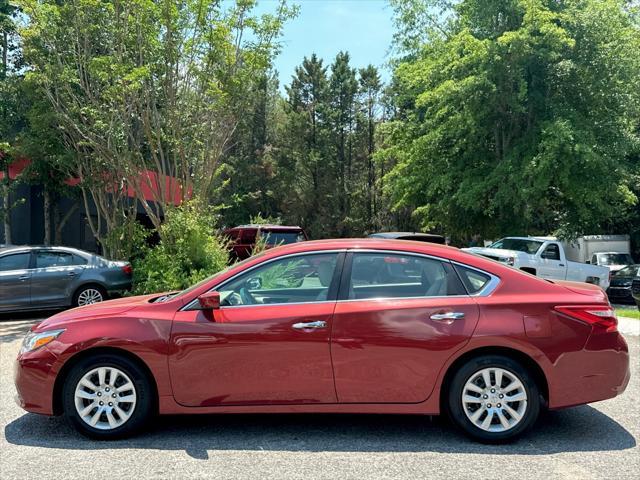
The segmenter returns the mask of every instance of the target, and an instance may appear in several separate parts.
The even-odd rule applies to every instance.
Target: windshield
[[[535,240],[525,239],[509,238],[505,238],[495,242],[488,247],[490,248],[503,249],[508,250],[512,250],[524,252],[530,254],[535,254],[539,249],[543,243],[543,242]]]
[[[629,254],[615,253],[607,253],[605,254],[598,254],[598,263],[601,265],[628,265],[634,262]]]
[[[217,277],[225,273],[231,269],[245,264],[252,260],[264,255],[265,251],[256,255],[250,257],[240,262],[233,263],[233,264],[206,278],[182,291],[181,291],[174,295],[167,296],[167,299],[171,298],[184,296],[197,289],[203,285],[213,280]]]
[[[269,245],[281,245],[294,243],[301,242],[305,240],[303,233],[299,231],[262,231],[265,241]]]
[[[640,270],[640,265],[630,265],[626,267],[614,273],[613,272],[613,276],[628,277],[640,276],[639,274]]]

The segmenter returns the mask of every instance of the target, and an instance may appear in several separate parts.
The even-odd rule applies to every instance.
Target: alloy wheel
[[[78,306],[82,306],[101,302],[103,301],[103,297],[101,292],[97,289],[93,288],[87,288],[81,292],[78,296],[78,301],[77,299]]]
[[[513,373],[505,369],[497,367],[490,367],[479,370],[470,376],[464,386],[461,399],[464,411],[467,417],[476,427],[489,432],[505,432],[514,428],[524,417],[527,410],[528,402],[527,392],[522,381]]]
[[[127,422],[135,410],[137,399],[136,389],[129,376],[119,369],[111,366],[105,366],[92,369],[82,376],[75,389],[74,400],[76,411],[83,422],[92,427],[101,430],[112,430],[121,426]]]

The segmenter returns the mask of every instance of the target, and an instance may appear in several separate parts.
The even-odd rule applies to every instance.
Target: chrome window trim
[[[500,278],[491,273],[475,267],[443,257],[427,254],[415,252],[409,252],[401,250],[375,249],[364,249],[354,248],[347,251],[350,253],[383,253],[409,255],[427,258],[438,261],[446,262],[474,270],[490,277],[489,281],[480,291],[473,294],[461,295],[428,296],[406,297],[381,297],[365,300],[391,300],[414,299],[441,298],[455,298],[484,297],[489,296],[497,287],[500,283]],[[365,301],[364,299],[348,299],[346,300],[337,300],[340,302]]]
[[[415,256],[448,263],[453,264],[479,272],[490,277],[489,281],[480,291],[473,294],[459,295],[427,296],[397,297],[379,297],[368,299],[348,299],[332,301],[319,301],[263,304],[247,305],[237,305],[221,306],[220,309],[235,308],[243,308],[277,306],[314,304],[360,302],[365,301],[405,300],[426,299],[457,298],[486,297],[492,294],[500,283],[500,278],[492,273],[483,270],[469,265],[442,257],[415,252],[409,252],[401,250],[344,248],[346,249],[340,249],[324,250],[294,253],[272,258],[251,267],[238,273],[226,280],[208,290],[208,292],[216,290],[237,278],[239,276],[252,270],[277,260],[294,256],[329,253],[380,253],[397,254]],[[186,311],[191,310],[193,306],[197,301],[197,297],[179,310]]]
[[[346,252],[348,249],[343,249],[319,250],[293,253],[271,258],[259,263],[236,274],[211,288],[206,292],[216,291],[220,288],[233,281],[238,277],[255,269],[276,261],[290,257],[333,253],[338,254]],[[284,306],[283,305],[327,303],[335,303],[335,301],[315,301],[311,302],[272,303],[268,304],[238,305],[220,306],[220,309],[244,307]],[[183,311],[192,310],[193,304],[197,302],[198,298],[197,297],[183,307],[178,311]]]

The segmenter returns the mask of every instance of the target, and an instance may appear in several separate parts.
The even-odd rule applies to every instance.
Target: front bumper
[[[624,287],[610,286],[606,291],[608,297],[611,301],[615,302],[634,303],[634,301],[631,290],[631,287]]]
[[[19,355],[15,362],[14,369],[14,380],[17,392],[15,399],[19,406],[29,412],[49,415],[53,415],[53,393],[56,375],[55,368],[57,357],[46,346],[34,351]]]

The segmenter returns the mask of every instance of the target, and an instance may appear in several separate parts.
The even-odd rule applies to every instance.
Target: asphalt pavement
[[[100,442],[88,440],[74,432],[62,418],[51,418],[26,413],[14,403],[13,362],[24,333],[35,320],[23,317],[16,320],[0,319],[0,476],[3,480],[39,478],[91,479],[196,478],[316,479],[455,478],[489,479],[536,478],[545,479],[636,478],[640,469],[640,321],[621,319],[620,327],[628,341],[632,357],[632,378],[627,391],[615,399],[561,411],[546,413],[531,432],[514,444],[494,446],[475,443],[460,434],[444,419],[412,416],[364,415],[248,415],[174,416],[158,418],[149,432],[135,438],[113,442]]]

